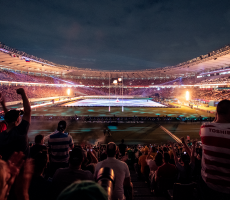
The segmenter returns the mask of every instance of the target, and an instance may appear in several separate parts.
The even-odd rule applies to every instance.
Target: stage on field
[[[116,99],[112,98],[114,99],[84,99],[68,103],[63,104],[62,106],[78,106],[80,107],[85,106],[83,107],[88,106],[93,107],[91,106],[99,107],[97,106],[101,107],[105,106],[120,107],[124,106],[125,107],[168,107],[164,105],[153,101],[148,99],[123,99],[123,100],[118,98]]]

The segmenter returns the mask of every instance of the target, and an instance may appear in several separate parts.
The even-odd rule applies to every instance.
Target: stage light
[[[188,102],[189,98],[189,91],[186,91],[186,99]]]
[[[117,84],[117,80],[114,80],[113,83],[116,84]]]
[[[122,78],[118,78],[118,81],[121,82],[122,80]]]
[[[69,89],[67,89],[67,95],[70,95],[71,90]]]

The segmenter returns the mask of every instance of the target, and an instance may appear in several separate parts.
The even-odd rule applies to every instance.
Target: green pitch
[[[159,128],[157,124],[153,123],[146,123],[116,124],[117,125],[102,123],[80,123],[76,121],[72,122],[68,121],[68,127],[66,131],[72,135],[74,142],[79,144],[88,141],[93,144],[98,142],[105,143],[112,141],[119,143],[124,138],[127,144],[158,144],[173,140],[169,135]],[[159,115],[162,116],[178,117],[179,115],[182,117],[214,117],[214,114],[211,114],[204,111],[199,111],[183,106],[180,108],[154,108],[132,107],[124,107],[124,113],[121,107],[111,107],[110,113],[108,107],[72,107],[50,106],[37,108],[32,110],[32,116],[72,116],[76,115],[81,116],[101,116],[105,117],[114,116],[129,117],[138,116],[149,117],[147,116],[155,117]],[[191,139],[199,138],[199,131],[201,123],[197,122],[195,123],[173,122],[171,123],[161,124],[178,137],[185,137],[189,135]],[[49,134],[56,130],[58,121],[44,121],[32,120],[31,126],[29,132],[29,137],[30,141],[34,141],[35,135],[40,134],[48,135]],[[112,133],[112,137],[105,137],[103,133],[103,128],[109,128]]]
[[[105,144],[111,141],[118,143],[120,143],[121,139],[124,139],[126,144],[159,144],[174,140],[166,133],[155,123],[134,123],[124,124],[120,123],[116,124],[100,123],[81,123],[74,121],[67,121],[67,130],[73,138],[76,144],[80,144],[83,142],[88,142],[92,144],[96,144],[98,142]],[[201,124],[200,122],[187,123],[183,122],[173,122],[171,123],[162,123],[160,124],[170,131],[178,137],[187,137],[188,134],[191,139],[196,139],[200,140],[199,131]],[[58,121],[44,121],[32,120],[32,122],[29,131],[29,139],[32,143],[34,141],[34,137],[38,134],[48,135],[55,131],[57,127]],[[103,132],[104,128],[109,128],[113,136],[109,137],[104,136]]]
[[[122,113],[122,108],[120,107],[111,107],[110,112],[108,107],[60,107],[62,106],[54,107],[48,106],[46,107],[42,107],[34,109],[33,108],[32,115],[35,116],[42,116],[40,115],[49,116],[51,115],[56,116],[72,116],[76,115],[81,116],[97,116],[101,117],[110,116],[115,116],[113,115],[124,117],[142,116],[145,117],[143,116],[149,117],[147,116],[155,117],[159,115],[162,116],[178,117],[179,115],[182,117],[200,117],[198,116],[207,117],[214,117],[215,115],[216,114],[211,114],[203,111],[199,111],[183,106],[180,108],[155,108],[133,107],[124,107],[124,111]]]

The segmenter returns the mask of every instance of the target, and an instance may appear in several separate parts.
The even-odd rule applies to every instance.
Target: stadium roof
[[[171,77],[180,77],[193,76],[202,73],[207,72],[214,71],[227,68],[230,66],[230,46],[226,46],[216,51],[213,51],[205,55],[202,55],[198,57],[183,63],[173,66],[163,68],[153,69],[147,69],[131,71],[126,71],[116,70],[118,71],[99,70],[85,69],[74,67],[59,65],[46,61],[39,61],[42,59],[32,59],[28,55],[23,52],[26,56],[22,56],[22,52],[18,52],[14,53],[15,51],[6,50],[6,48],[0,48],[0,68],[6,68],[12,70],[27,71],[25,72],[39,73],[53,75],[67,75],[72,76],[85,77],[89,78],[91,77],[110,78],[108,77],[115,78],[121,77],[128,78],[148,78]],[[33,56],[32,58],[37,58]]]

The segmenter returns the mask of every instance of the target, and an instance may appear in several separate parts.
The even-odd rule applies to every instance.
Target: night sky
[[[183,0],[22,0],[1,0],[0,5],[0,41],[9,46],[38,57],[43,58],[56,63],[85,68],[112,70],[125,70],[153,68],[175,65],[201,55],[220,48],[230,43],[230,0]]]

